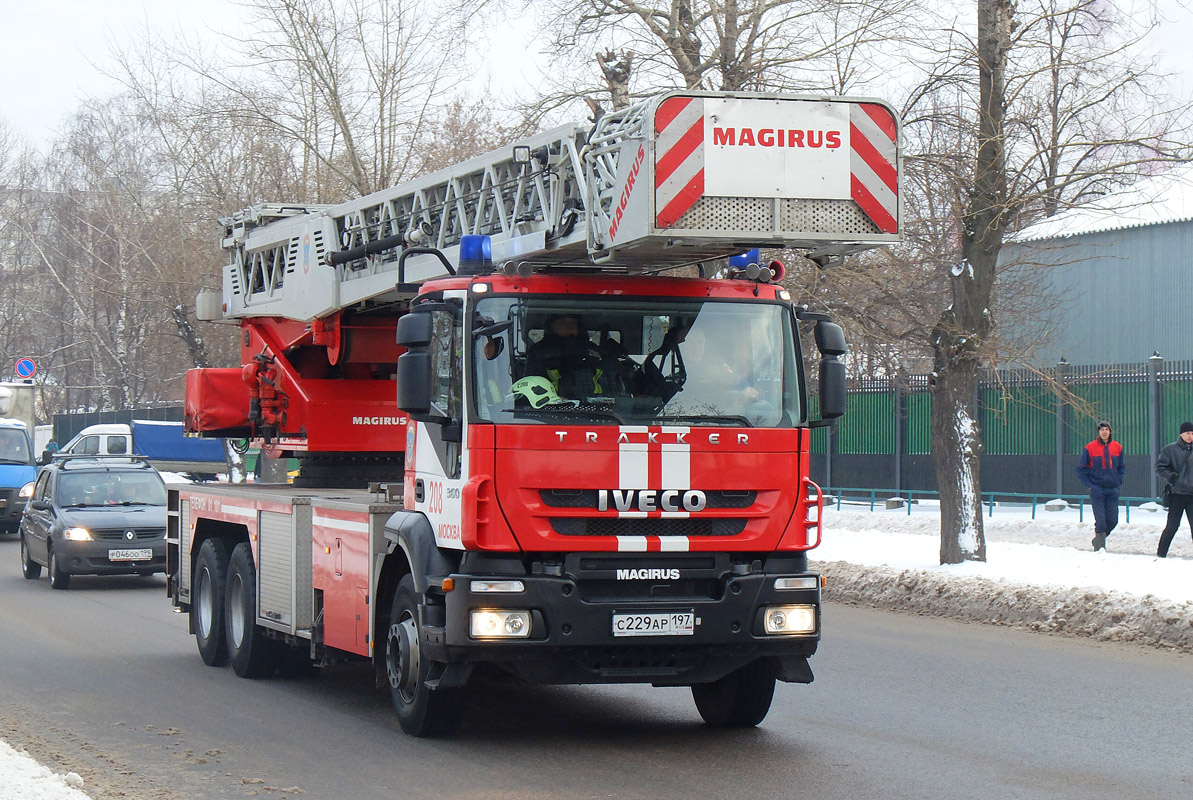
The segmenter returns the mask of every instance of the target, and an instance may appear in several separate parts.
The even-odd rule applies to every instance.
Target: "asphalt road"
[[[1193,767],[1187,748],[1193,710],[1193,656],[835,605],[825,607],[825,639],[812,664],[818,680],[810,686],[780,685],[769,718],[757,730],[720,732],[703,727],[686,690],[639,687],[522,688],[487,682],[470,688],[472,705],[461,733],[451,740],[417,740],[401,734],[386,697],[373,689],[367,670],[339,666],[311,679],[248,681],[201,664],[184,617],[171,613],[161,578],[76,578],[66,593],[21,578],[17,541],[0,536],[0,737],[58,769],[80,772],[92,797],[173,800],[268,797],[488,800],[551,798],[851,798],[1184,798],[1193,796]]]

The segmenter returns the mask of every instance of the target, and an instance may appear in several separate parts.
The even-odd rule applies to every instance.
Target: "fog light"
[[[470,591],[474,593],[520,593],[525,591],[523,582],[519,580],[472,580],[470,583]]]
[[[523,610],[472,610],[470,617],[470,635],[474,638],[527,638],[530,634],[530,612]]]
[[[71,527],[64,530],[64,537],[70,541],[93,541],[92,537],[88,529],[80,527]]]
[[[765,632],[769,635],[812,634],[816,629],[816,607],[811,605],[768,606],[764,611],[764,622]]]
[[[807,576],[776,578],[774,582],[774,588],[777,590],[798,590],[815,589],[819,587],[820,583],[819,578],[814,575],[807,575]]]

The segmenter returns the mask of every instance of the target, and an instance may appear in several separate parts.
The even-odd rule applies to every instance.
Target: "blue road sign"
[[[21,378],[32,378],[36,373],[38,368],[36,362],[29,358],[21,358],[16,363],[15,370],[17,375]]]

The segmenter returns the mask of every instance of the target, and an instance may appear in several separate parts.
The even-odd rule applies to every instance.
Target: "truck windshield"
[[[0,463],[8,463],[31,464],[31,456],[27,436],[24,430],[11,428],[0,428]]]
[[[473,319],[472,375],[474,408],[478,419],[499,423],[704,425],[755,427],[791,427],[803,421],[797,347],[790,311],[783,305],[706,300],[493,297],[478,301]]]

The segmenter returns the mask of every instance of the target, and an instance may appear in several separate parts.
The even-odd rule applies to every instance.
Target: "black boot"
[[[1104,549],[1106,544],[1106,535],[1096,531],[1093,538],[1091,541],[1094,551],[1096,551]]]

